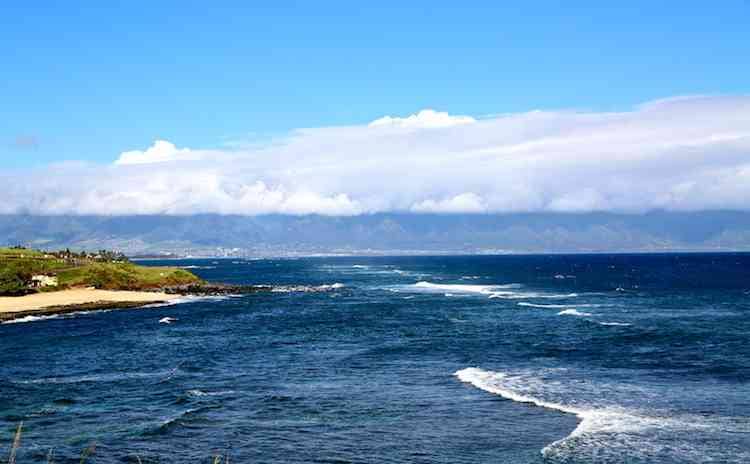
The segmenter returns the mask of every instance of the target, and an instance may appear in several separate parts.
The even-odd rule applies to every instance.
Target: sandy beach
[[[131,307],[144,304],[164,302],[179,298],[179,295],[168,294],[159,292],[117,291],[112,291],[92,289],[72,289],[61,291],[28,295],[20,297],[0,297],[0,319],[6,319],[14,313],[28,314],[37,311],[42,313],[54,308],[70,308],[79,305],[97,306],[98,305],[115,306],[120,303],[127,307]]]

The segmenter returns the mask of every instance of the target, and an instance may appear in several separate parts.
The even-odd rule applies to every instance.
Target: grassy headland
[[[202,280],[187,270],[174,267],[150,267],[133,264],[120,254],[104,251],[93,253],[64,251],[50,252],[21,248],[0,248],[0,296],[17,296],[33,293],[90,287],[107,290],[151,291],[171,287],[203,284]]]

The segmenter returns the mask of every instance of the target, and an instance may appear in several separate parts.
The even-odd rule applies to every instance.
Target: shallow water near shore
[[[78,462],[81,450],[94,440],[98,444],[92,462],[206,462],[214,454],[229,455],[232,462],[529,463],[649,463],[750,462],[750,254],[671,254],[667,255],[613,255],[189,260],[177,262],[208,280],[237,284],[306,285],[324,291],[262,293],[233,297],[190,299],[157,307],[71,315],[0,325],[0,455],[9,447],[18,422],[25,422],[18,463],[45,462],[50,448],[55,448],[55,462]]]

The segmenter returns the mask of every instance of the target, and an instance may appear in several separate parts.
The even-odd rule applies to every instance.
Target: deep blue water
[[[19,420],[26,424],[18,463],[45,462],[50,447],[55,449],[55,462],[77,462],[81,449],[95,440],[97,452],[90,462],[209,462],[213,454],[228,454],[231,462],[294,463],[471,463],[614,462],[631,463],[750,462],[750,254],[674,254],[666,255],[619,255],[277,259],[273,260],[196,260],[179,262],[209,280],[236,283],[338,285],[320,292],[259,294],[227,299],[195,300],[164,307],[94,313],[0,325],[0,456],[4,456]],[[178,319],[172,324],[159,324],[163,316]]]

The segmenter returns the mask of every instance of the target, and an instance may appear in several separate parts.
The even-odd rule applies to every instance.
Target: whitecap
[[[326,284],[315,286],[300,285],[286,286],[281,286],[273,287],[271,291],[275,293],[293,293],[298,292],[302,293],[319,292],[323,292],[341,289],[345,287],[345,284],[341,283],[335,283],[331,284]]]
[[[172,378],[177,372],[177,368],[167,371],[145,372],[114,372],[110,373],[60,377],[52,377],[24,380],[12,380],[13,383],[22,384],[71,384],[89,382],[114,382],[126,380],[149,378]]]
[[[711,433],[716,427],[695,417],[682,417],[660,414],[654,415],[612,404],[594,404],[586,402],[584,393],[607,402],[608,395],[602,395],[607,387],[591,384],[586,391],[578,391],[579,386],[572,388],[564,383],[542,379],[532,374],[522,373],[515,374],[496,372],[470,367],[453,373],[459,380],[485,391],[519,403],[524,403],[577,416],[580,421],[576,428],[567,436],[544,447],[541,452],[545,458],[561,458],[567,461],[578,457],[595,455],[602,461],[629,462],[624,456],[632,456],[637,460],[648,457],[652,451],[659,448],[662,440],[670,445],[660,451],[676,453],[685,458],[680,462],[703,462],[704,455],[698,454],[695,459],[688,459],[689,454],[675,442],[674,433],[683,434],[683,446],[695,432]]]
[[[180,304],[193,303],[203,301],[221,301],[229,299],[231,297],[237,297],[238,295],[185,295],[166,301],[143,306],[140,309],[168,307]]]
[[[608,326],[630,326],[633,324],[628,323],[616,322],[598,322],[599,325]]]
[[[571,305],[553,304],[540,304],[525,302],[518,302],[517,304],[518,306],[538,308],[551,309],[558,309],[569,308]]]
[[[418,291],[445,293],[462,293],[486,295],[491,296],[501,294],[510,294],[515,293],[506,291],[505,289],[511,289],[520,288],[520,284],[484,285],[456,284],[438,284],[424,281],[420,281],[410,287]]]
[[[110,309],[100,309],[98,310],[76,311],[72,312],[37,316],[30,315],[20,318],[4,321],[0,324],[27,323],[55,319],[67,319],[82,315],[87,315],[110,312]],[[149,307],[152,305],[142,306],[145,307]]]
[[[487,296],[488,298],[513,299],[537,298],[542,299],[566,299],[578,297],[577,293],[560,294],[524,291],[520,290],[523,286],[517,283],[487,285],[465,284],[441,284],[425,281],[421,281],[409,286],[396,286],[387,289],[396,292],[404,290],[430,293],[455,294],[471,294]]]
[[[32,315],[6,321],[3,321],[2,324],[6,324],[25,323],[59,318],[62,315],[58,314],[52,314],[54,315],[40,316],[34,316]]]
[[[559,312],[558,315],[569,315],[586,317],[588,316],[592,316],[592,314],[590,313],[585,312],[581,312],[571,308],[572,309],[567,309]]]
[[[221,396],[231,394],[235,392],[232,390],[209,392],[197,389],[191,389],[186,392],[187,396],[198,397],[217,396]]]

